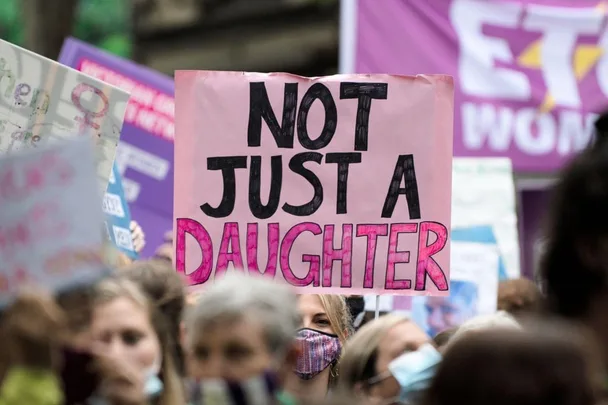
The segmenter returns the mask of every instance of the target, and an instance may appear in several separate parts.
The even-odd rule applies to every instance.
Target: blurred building
[[[338,40],[339,0],[138,0],[134,6],[133,19],[134,23],[135,59],[159,71],[170,74],[176,69],[202,69],[258,71],[284,71],[311,76],[336,73],[338,63]]]

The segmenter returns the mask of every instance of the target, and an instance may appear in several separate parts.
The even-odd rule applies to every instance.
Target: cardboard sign
[[[134,249],[132,237],[130,229],[131,217],[129,207],[125,199],[121,176],[115,164],[114,165],[109,180],[108,186],[102,202],[102,209],[106,216],[105,222],[108,239],[119,249],[133,259],[137,259],[139,255]]]
[[[100,250],[102,243],[102,212],[100,208],[100,200],[95,181],[96,175],[93,148],[88,139],[77,139],[50,146],[41,146],[15,155],[0,157],[0,258],[0,306],[6,305],[21,287],[31,284],[43,286],[54,291],[72,284],[90,281],[100,275]]]
[[[62,63],[109,84],[115,85],[131,94],[121,133],[121,141],[116,153],[116,161],[119,171],[122,176],[126,199],[129,204],[133,218],[145,230],[147,243],[142,253],[144,257],[152,256],[156,248],[164,242],[163,237],[166,232],[172,229],[173,208],[174,108],[174,83],[172,78],[133,62],[104,52],[88,44],[69,37],[65,42],[58,60]]]
[[[0,40],[0,154],[11,154],[21,150],[36,148],[55,141],[78,136],[89,136],[96,144],[97,179],[99,194],[105,192],[119,138],[129,94],[34,53]]]
[[[311,79],[285,74],[179,71],[176,75],[176,146],[175,172],[176,268],[187,275],[191,285],[205,284],[232,268],[285,281],[304,293],[376,293],[426,295],[447,295],[449,287],[449,242],[452,145],[453,83],[449,76],[402,77],[385,75],[360,76],[350,75]]]

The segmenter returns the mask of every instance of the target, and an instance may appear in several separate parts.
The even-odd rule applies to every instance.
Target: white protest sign
[[[20,150],[35,148],[53,141],[83,135],[90,137],[96,143],[95,154],[97,165],[97,179],[100,192],[105,192],[111,170],[129,96],[126,92],[53,61],[0,39],[0,154],[11,154]]]
[[[477,301],[476,314],[490,314],[496,311],[498,282],[499,251],[497,245],[471,242],[454,241],[450,261],[452,273],[451,274],[451,281],[459,281],[475,283],[477,286]]]
[[[76,139],[0,158],[0,259],[0,306],[6,305],[18,290],[25,285],[41,285],[50,290],[54,290],[76,283],[86,282],[98,276],[101,267],[100,252],[103,241],[101,229],[103,222],[99,193],[97,189],[93,147],[88,139]]]
[[[467,228],[477,225],[491,225],[505,265],[507,276],[512,279],[520,276],[520,256],[515,195],[516,197],[511,161],[507,158],[454,158],[452,173],[452,229],[459,228]]]

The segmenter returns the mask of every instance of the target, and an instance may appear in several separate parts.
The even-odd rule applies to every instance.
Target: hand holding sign
[[[175,185],[176,249],[176,269],[189,275],[191,285],[202,284],[234,268],[283,280],[308,293],[374,293],[446,294],[448,289],[450,198],[452,138],[452,81],[449,77],[339,76],[317,79],[307,79],[291,75],[218,72],[176,72],[176,177],[181,180]],[[258,248],[259,240],[266,237],[265,248]]]

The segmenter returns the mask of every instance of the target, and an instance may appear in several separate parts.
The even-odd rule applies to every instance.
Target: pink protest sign
[[[414,295],[448,295],[449,237],[451,194],[453,83],[449,76],[346,75],[311,79],[291,75],[226,72],[178,71],[176,77],[175,187],[176,268],[187,275],[191,285],[202,285],[234,269],[281,280],[295,286],[300,293],[380,293]]]

